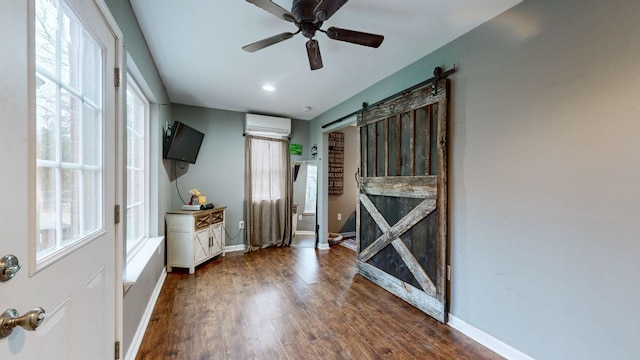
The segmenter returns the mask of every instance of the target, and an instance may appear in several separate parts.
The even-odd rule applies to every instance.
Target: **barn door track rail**
[[[367,102],[363,102],[362,109],[355,111],[322,126],[323,129],[340,122],[344,121],[344,120],[360,113],[368,108],[377,106],[407,94],[418,89],[431,85],[432,87],[432,95],[437,95],[438,90],[436,85],[439,80],[445,79],[457,71],[455,63],[451,69],[443,71],[441,67],[435,67],[433,72],[434,76],[413,86],[396,93],[372,104],[368,104]]]

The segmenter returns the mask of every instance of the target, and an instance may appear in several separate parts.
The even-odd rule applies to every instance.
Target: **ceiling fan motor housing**
[[[317,5],[317,1],[311,0],[293,0],[291,12],[294,16],[299,28],[304,36],[311,39],[315,36],[315,32],[322,26],[323,21],[317,20],[314,11]]]
[[[316,25],[315,23],[311,22],[304,22],[300,24],[300,29],[302,34],[306,37],[310,39],[314,37],[315,35],[316,30],[319,29],[319,28],[322,23],[320,21],[320,24]]]

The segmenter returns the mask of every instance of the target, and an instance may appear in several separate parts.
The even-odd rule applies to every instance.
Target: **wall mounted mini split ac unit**
[[[262,115],[247,113],[245,119],[245,133],[251,135],[267,136],[284,138],[290,135],[291,131],[291,118],[285,118]]]

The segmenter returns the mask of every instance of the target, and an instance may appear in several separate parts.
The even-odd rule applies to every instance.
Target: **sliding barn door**
[[[358,272],[387,290],[440,321],[446,322],[447,312],[446,308],[447,222],[447,122],[448,80],[441,80],[438,84],[438,91],[434,95],[431,88],[415,91],[397,100],[364,110],[358,118],[360,153],[360,186],[357,211],[358,261]]]

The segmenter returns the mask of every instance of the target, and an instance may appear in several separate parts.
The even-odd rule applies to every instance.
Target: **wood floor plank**
[[[246,254],[230,253],[199,266],[194,275],[178,270],[168,274],[151,317],[136,359],[219,359],[224,360],[247,359],[478,359],[501,359],[497,355],[453,329],[440,323],[356,273],[354,252],[341,246],[335,246],[329,251],[298,247],[266,249]]]

